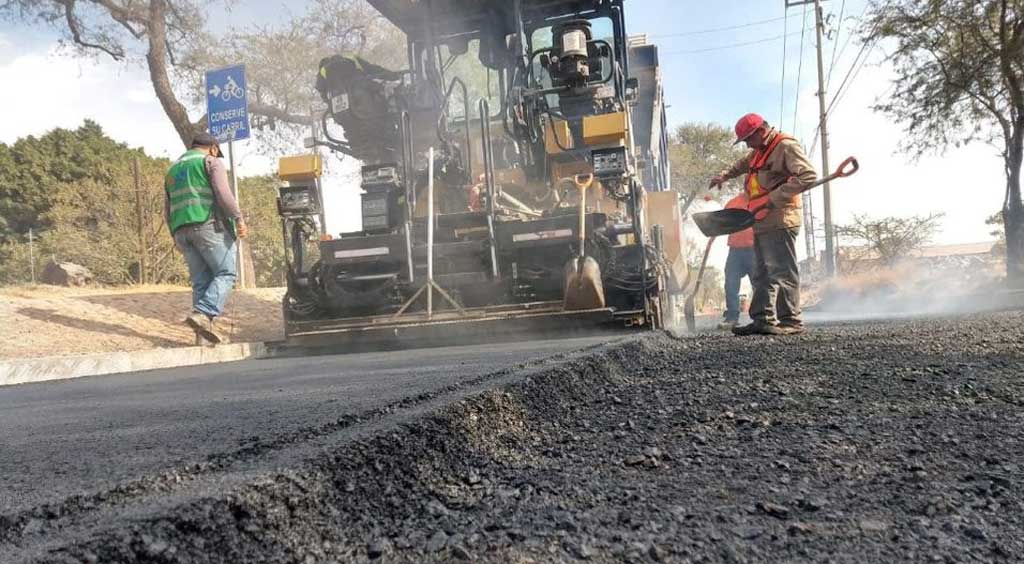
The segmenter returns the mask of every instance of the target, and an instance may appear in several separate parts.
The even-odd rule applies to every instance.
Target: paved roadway
[[[201,462],[218,453],[236,450],[257,438],[262,442],[303,429],[331,424],[348,415],[363,413],[415,395],[436,390],[506,368],[598,344],[609,337],[499,344],[408,351],[250,361],[0,387],[0,516],[79,494],[106,490],[118,483]]]

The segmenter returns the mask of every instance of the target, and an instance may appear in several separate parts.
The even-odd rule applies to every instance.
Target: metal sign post
[[[247,98],[247,84],[244,64],[206,71],[207,113],[209,133],[215,137],[222,143],[227,142],[230,173],[230,182],[233,195],[240,202],[233,155],[233,141],[250,138]],[[237,248],[238,282],[240,287],[245,287],[245,270],[243,244],[240,240]]]
[[[229,171],[229,180],[232,192],[241,210],[241,206],[240,195],[237,186],[237,182],[233,154],[233,140],[228,140],[228,147]],[[244,241],[239,239],[236,251],[237,253],[238,275],[238,285],[242,288],[246,288],[245,263],[244,259],[245,255],[243,248]]]

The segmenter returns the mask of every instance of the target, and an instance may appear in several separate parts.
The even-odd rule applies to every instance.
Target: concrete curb
[[[126,352],[93,354],[77,356],[49,357],[6,361],[0,362],[0,386],[147,370],[217,363],[269,357],[265,343],[235,343],[213,347],[193,346],[189,347],[156,349]]]

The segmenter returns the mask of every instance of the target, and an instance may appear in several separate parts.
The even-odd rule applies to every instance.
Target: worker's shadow
[[[67,327],[109,335],[117,335],[141,339],[151,342],[155,347],[177,347],[187,343],[142,333],[124,326],[85,319],[76,318],[56,313],[51,310],[27,307],[29,308],[18,308],[17,313],[29,318],[49,323],[59,324]]]
[[[279,320],[276,325],[267,321],[281,319],[281,298],[262,298],[238,291],[233,291],[223,313],[224,317],[220,319],[223,329],[227,331],[232,341],[253,341],[283,338],[283,326]],[[181,291],[125,294],[104,294],[78,297],[76,299],[115,310],[135,316],[178,325],[191,308],[191,294],[187,289]]]

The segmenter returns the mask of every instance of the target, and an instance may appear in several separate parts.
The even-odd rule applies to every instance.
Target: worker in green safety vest
[[[165,178],[165,218],[177,247],[183,255],[188,266],[192,289],[192,310],[185,319],[185,323],[196,332],[197,338],[216,344],[224,342],[225,338],[217,328],[215,320],[223,311],[236,279],[237,239],[247,237],[248,230],[236,199],[230,188],[217,139],[205,132],[195,135],[190,149],[173,163]]]

